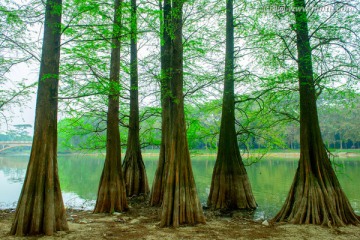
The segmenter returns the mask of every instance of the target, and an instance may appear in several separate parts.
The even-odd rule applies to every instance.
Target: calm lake
[[[280,209],[287,196],[297,165],[297,159],[290,159],[268,158],[247,167],[247,171],[251,182],[254,195],[259,206],[255,213],[254,219],[261,217],[268,218],[273,217]],[[94,207],[97,191],[98,184],[104,161],[104,157],[98,156],[71,155],[58,157],[60,179],[64,202],[67,207],[75,208],[90,209]],[[15,208],[22,186],[26,171],[28,156],[0,156],[0,209],[9,208]],[[358,215],[360,215],[360,158],[339,158],[336,162],[337,175],[342,186],[350,201],[352,206]],[[192,164],[198,192],[201,202],[205,205],[210,188],[212,171],[215,161],[215,156],[192,156]],[[157,164],[157,157],[144,155],[144,159],[150,184],[153,180]]]

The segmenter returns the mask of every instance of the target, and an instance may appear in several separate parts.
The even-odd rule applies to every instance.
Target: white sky
[[[0,124],[0,133],[5,133],[9,130],[14,129],[12,125],[21,124],[30,124],[34,126],[35,113],[36,93],[36,87],[34,87],[33,92],[25,101],[21,102],[21,106],[10,104],[7,108],[11,108],[5,110],[3,112],[6,117],[7,122],[2,121]],[[28,63],[22,63],[12,66],[9,72],[4,76],[11,81],[5,83],[7,87],[15,89],[19,82],[23,80],[26,86],[38,81],[39,63],[34,61],[30,64],[28,60]],[[23,32],[24,38],[22,43],[31,42],[36,44],[39,52],[34,52],[32,53],[39,56],[39,53],[42,41],[41,42],[42,32],[42,24],[32,24],[28,26],[28,30]],[[16,9],[16,5],[22,6],[26,6],[30,0],[14,0],[9,3],[8,7]],[[8,56],[6,57],[10,57],[14,54],[17,58],[21,51],[14,50],[14,51],[7,52]],[[30,131],[31,136],[33,132],[33,127]],[[30,49],[29,51],[34,51],[34,49]]]
[[[16,106],[12,106],[11,109],[4,112],[8,120],[8,124],[0,124],[0,132],[4,133],[5,132],[11,129],[13,129],[12,126],[18,124],[30,124],[34,126],[35,113],[36,93],[35,94],[36,88],[34,88],[34,93],[31,94],[26,102],[22,103],[20,107]],[[17,65],[12,68],[10,72],[6,75],[12,82],[7,84],[15,84],[24,78],[26,84],[30,84],[37,81],[38,77],[38,66],[34,65],[33,66],[29,66],[23,63]],[[31,129],[30,133],[32,136],[33,129]]]

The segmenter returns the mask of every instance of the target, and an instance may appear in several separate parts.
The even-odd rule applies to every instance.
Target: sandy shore
[[[264,225],[263,220],[255,221],[248,218],[242,213],[235,213],[231,215],[220,215],[215,212],[205,211],[207,223],[194,226],[188,226],[177,228],[162,228],[158,227],[159,219],[159,209],[155,208],[149,207],[144,204],[131,203],[130,211],[123,213],[116,213],[112,215],[106,214],[93,214],[89,211],[74,210],[68,209],[67,212],[68,221],[70,230],[67,232],[58,232],[55,236],[37,236],[29,238],[21,238],[8,235],[14,215],[14,210],[0,210],[0,239],[37,239],[41,237],[41,239],[114,239],[149,239],[147,240],[169,239],[173,240],[178,239],[290,239],[294,240],[311,239],[342,239],[347,240],[356,239],[360,239],[360,226],[350,226],[339,228],[333,228],[309,225],[275,224]]]

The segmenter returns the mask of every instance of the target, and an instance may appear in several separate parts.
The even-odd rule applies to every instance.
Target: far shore
[[[290,151],[269,152],[265,154],[263,153],[255,152],[245,153],[241,151],[242,156],[246,158],[249,157],[261,157],[261,156],[274,158],[278,157],[279,158],[299,158],[300,156],[300,152]],[[334,152],[333,155],[334,157],[343,158],[356,157],[360,157],[360,151],[358,152],[349,152],[345,151]],[[198,151],[194,150],[196,151],[190,151],[190,154],[192,157],[197,156],[205,156],[216,157],[216,151],[212,151],[210,152],[202,150]],[[85,153],[77,152],[75,153],[59,153],[60,156],[67,155],[77,155],[98,156],[105,156],[105,153]],[[159,152],[153,151],[154,150],[150,151],[143,150],[142,153],[143,156],[150,156],[155,157],[159,155]],[[123,149],[122,154],[126,153]]]
[[[257,158],[258,157],[265,157],[287,159],[295,159],[300,157],[300,152],[295,150],[288,150],[278,151],[274,150],[270,152],[265,153],[254,150],[255,151],[250,153],[241,151],[241,155],[245,158],[253,157]],[[340,158],[356,158],[360,157],[360,150],[353,150],[347,151],[346,149],[340,150],[332,151],[333,157]],[[83,156],[104,157],[106,153],[98,152],[69,152],[65,153],[60,151],[57,156]],[[200,157],[207,156],[216,158],[216,150],[209,151],[203,150],[190,150],[190,155],[193,157],[199,156]],[[14,153],[4,153],[0,154],[0,157],[15,156],[29,156],[31,152],[16,152]],[[142,156],[155,157],[159,156],[159,151],[153,150],[142,150]],[[122,156],[127,151],[123,149],[122,152]]]

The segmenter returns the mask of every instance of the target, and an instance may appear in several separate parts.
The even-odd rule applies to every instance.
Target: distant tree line
[[[333,102],[330,104],[320,100],[319,107],[320,125],[325,145],[329,149],[356,149],[360,148],[360,131],[358,127],[358,117],[360,113],[359,103],[345,107],[341,102],[337,104]],[[242,133],[238,135],[238,140],[240,149],[246,150],[267,148],[272,149],[300,149],[300,140],[299,123],[295,120],[288,120],[279,122],[275,125],[268,126],[264,126],[264,121],[271,119],[276,123],[276,117],[272,114],[267,114],[261,119],[256,119],[256,121],[249,121],[247,125],[237,126],[238,131]],[[98,118],[90,118],[84,117],[80,119],[76,118],[64,118],[59,121],[59,152],[90,151],[105,150],[105,123]],[[186,123],[189,148],[195,150],[204,150],[217,149],[221,110],[217,100],[215,100],[195,106],[190,105],[186,106]],[[160,108],[143,107],[140,111],[142,118],[140,132],[140,141],[142,149],[159,149],[161,137],[161,121]],[[126,149],[128,127],[123,123],[120,127],[122,147]],[[239,114],[238,121],[245,122],[245,117]],[[120,114],[124,116],[128,114],[124,112]],[[127,121],[125,116],[122,121]]]
[[[13,126],[15,128],[2,133],[0,133],[0,141],[31,141],[32,139],[32,138],[29,133],[28,130],[32,128],[32,125],[28,124],[18,124]]]

